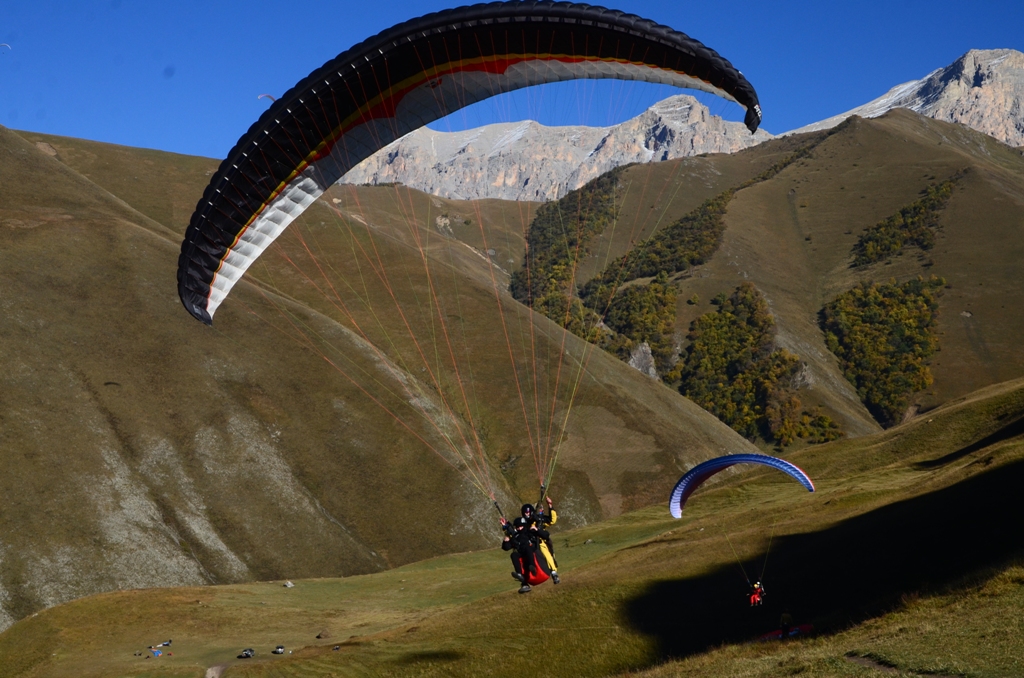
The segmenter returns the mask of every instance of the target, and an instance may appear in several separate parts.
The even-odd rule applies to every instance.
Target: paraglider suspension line
[[[719,528],[722,532],[726,539],[732,551],[738,565],[748,585],[751,585],[751,582],[735,549],[732,544],[728,534],[720,525]]]
[[[765,557],[760,576],[759,581],[763,582],[771,547],[773,541],[774,535],[777,525],[777,521],[773,520],[773,526],[769,541],[767,551],[766,549]]]

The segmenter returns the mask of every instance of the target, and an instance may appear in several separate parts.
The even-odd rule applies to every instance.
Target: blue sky
[[[349,0],[307,0],[303,2],[158,0],[9,0],[0,4],[0,42],[12,45],[0,48],[0,124],[8,127],[217,158],[223,157],[269,103],[256,97],[262,93],[280,95],[309,72],[352,45],[402,20],[462,3],[437,0],[356,2]],[[893,86],[946,65],[971,48],[1012,48],[1024,51],[1024,0],[965,3],[944,0],[869,2],[709,2],[617,0],[600,4],[632,12],[674,27],[716,49],[742,70],[757,89],[765,112],[764,129],[777,133],[825,118],[871,100]],[[671,90],[625,83],[589,83],[512,95],[434,125],[443,130],[526,117],[537,118],[548,124],[613,124],[638,113]],[[742,109],[702,95],[713,112],[740,120]]]

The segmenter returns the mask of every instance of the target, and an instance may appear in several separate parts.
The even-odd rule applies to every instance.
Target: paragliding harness
[[[515,571],[512,576],[522,583],[521,593],[529,591],[530,587],[543,583],[554,575],[540,549],[544,540],[543,535],[536,532],[523,533],[531,527],[527,520],[521,517],[511,521],[507,520],[497,501],[492,501],[502,520],[502,529],[509,541],[503,543],[503,550],[515,550],[511,557]],[[544,490],[543,485],[541,499],[543,502]]]
[[[530,549],[525,553],[519,550],[516,555],[519,565],[515,565],[517,574],[522,576],[521,582],[532,587],[546,582],[551,577],[551,573],[544,558],[540,554],[538,549]]]
[[[555,584],[560,584],[560,579],[557,573],[558,564],[554,554],[553,544],[549,534],[539,541],[539,551],[541,555],[545,560],[551,573],[551,577]],[[550,514],[544,509],[544,502],[546,499],[546,486],[542,484],[540,496],[536,506],[534,524],[541,530],[546,530],[545,525],[550,525],[555,523],[557,517],[552,506]]]
[[[539,555],[539,543],[542,537],[527,527],[527,521],[523,518],[519,517],[512,521],[512,533],[505,538],[502,545],[503,550],[512,551],[510,555],[514,569],[512,576],[523,584],[522,593],[528,592],[531,586],[542,583],[552,576],[545,559]]]

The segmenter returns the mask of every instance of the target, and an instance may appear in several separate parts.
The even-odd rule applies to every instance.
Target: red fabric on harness
[[[533,553],[533,565],[532,572],[520,556],[520,569],[526,577],[526,584],[533,586],[543,583],[549,579],[550,575],[545,565],[543,565],[537,553]]]

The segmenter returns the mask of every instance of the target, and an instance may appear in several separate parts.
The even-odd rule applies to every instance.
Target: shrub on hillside
[[[922,197],[900,209],[897,213],[878,223],[866,231],[858,240],[853,249],[854,258],[853,265],[860,266],[889,259],[902,251],[906,245],[915,245],[924,251],[934,246],[935,230],[938,226],[939,213],[946,205],[956,184],[965,173],[960,172],[944,182],[931,184],[922,191]]]
[[[675,354],[674,330],[676,315],[676,287],[669,282],[666,273],[661,273],[648,285],[632,285],[621,290],[611,301],[604,319],[605,324],[617,334],[610,338],[606,348],[628,361],[634,348],[647,341],[659,375],[664,376],[672,370]]]
[[[732,297],[715,297],[719,312],[702,316],[691,329],[692,344],[685,359],[676,361],[674,336],[676,289],[669,276],[706,262],[721,245],[726,209],[735,192],[773,177],[795,161],[807,155],[835,130],[822,134],[752,178],[709,199],[682,218],[641,243],[607,267],[577,293],[577,266],[588,254],[591,240],[617,219],[616,190],[623,167],[617,168],[557,201],[540,206],[529,229],[524,266],[511,276],[511,295],[576,334],[627,361],[641,344],[648,343],[658,374],[669,384],[683,380],[683,392],[751,439],[759,434],[784,446],[799,437],[821,442],[843,435],[827,416],[803,412],[791,386],[801,364],[798,358],[785,350],[773,351],[774,324],[763,299],[752,285],[741,286]],[[623,285],[641,278],[654,278],[649,284]]]
[[[886,427],[899,423],[908,407],[913,394],[924,389],[933,382],[926,361],[937,349],[937,339],[934,333],[937,311],[937,300],[945,281],[934,276],[927,280],[920,277],[903,283],[862,284],[841,295],[822,310],[822,324],[828,348],[838,357],[846,378],[856,387],[860,397],[874,417]]]
[[[587,256],[589,242],[617,219],[616,191],[621,173],[629,166],[623,166],[612,170],[556,201],[544,204],[538,209],[527,236],[527,250],[523,266],[512,274],[510,288],[513,297],[581,336],[588,337],[599,321],[596,315],[582,306],[576,296],[576,277],[578,265]]]
[[[558,200],[540,205],[527,233],[527,250],[523,267],[513,273],[510,288],[515,299],[532,306],[533,301],[543,298],[550,287],[564,288],[573,283],[578,263],[584,259],[590,241],[617,218],[617,209],[615,196],[620,176],[625,167],[619,167],[595,179]]]
[[[759,437],[783,445],[791,444],[798,436],[817,443],[837,438],[843,434],[827,416],[801,411],[801,403],[795,392],[794,381],[802,366],[797,355],[774,347],[775,327],[765,299],[751,283],[744,283],[727,299],[717,298],[719,310],[701,316],[692,323],[688,337],[690,343],[678,367],[681,392],[750,440]]]
[[[641,243],[607,267],[581,290],[581,295],[587,306],[602,314],[610,303],[620,285],[635,279],[655,276],[662,272],[673,274],[703,263],[717,251],[725,228],[723,219],[728,204],[734,192],[731,188],[703,203],[696,209]]]
[[[754,177],[707,200],[672,224],[657,232],[608,266],[581,290],[581,296],[587,306],[600,314],[604,313],[619,287],[633,280],[655,276],[662,272],[673,275],[705,262],[719,249],[725,229],[724,218],[729,203],[736,192],[772,178],[797,160],[808,157],[817,146],[840,128],[825,133],[781,159]]]

